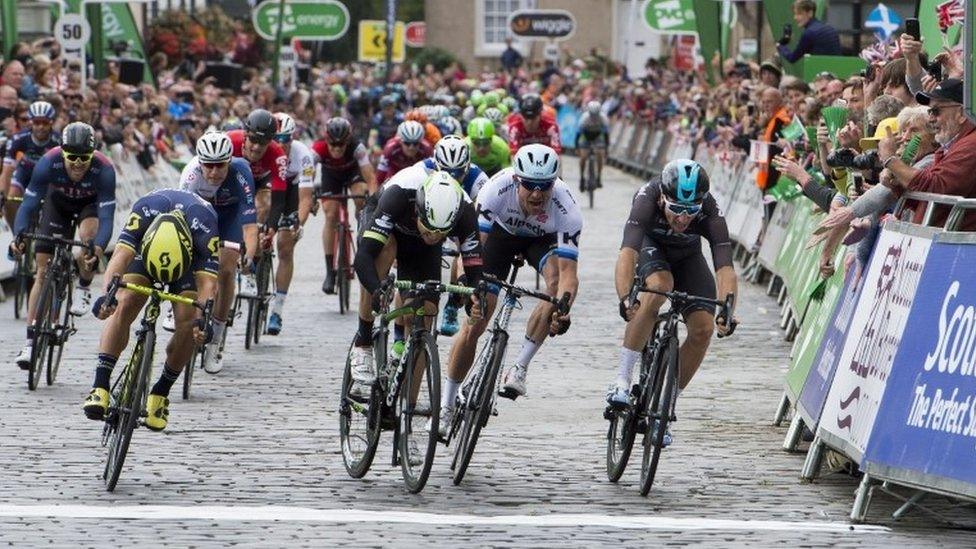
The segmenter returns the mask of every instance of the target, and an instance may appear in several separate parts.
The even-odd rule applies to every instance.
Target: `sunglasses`
[[[491,144],[491,140],[487,139],[478,139],[476,140],[472,140],[472,144],[477,147],[483,147],[487,146]]]
[[[94,153],[83,154],[67,153],[63,153],[63,158],[67,161],[71,163],[85,163],[91,160]]]
[[[39,118],[35,118],[31,119],[31,123],[34,125],[50,125],[53,123],[52,120],[45,118],[37,117]]]
[[[218,169],[226,166],[229,164],[229,160],[224,162],[199,162],[201,168],[206,169]]]
[[[328,141],[329,146],[332,148],[341,148],[346,146],[348,142],[342,141]]]
[[[290,135],[276,135],[273,140],[281,144],[288,144],[292,142],[294,138]]]
[[[514,177],[521,187],[531,192],[537,191],[544,192],[549,191],[553,186],[556,180],[530,180],[517,177]]]
[[[423,228],[425,232],[431,233],[435,235],[442,236],[448,235],[451,232],[452,228],[443,229],[431,227],[427,224],[426,219],[419,216],[420,223]]]
[[[689,205],[670,202],[667,198],[664,198],[664,202],[667,210],[676,215],[680,215],[695,216],[699,214],[702,209],[702,204],[693,204]]]
[[[419,142],[409,142],[403,141],[402,144],[403,147],[415,148],[419,146]]]
[[[950,109],[963,106],[961,105],[943,105],[941,106],[935,106],[929,107],[928,112],[930,116],[934,117],[938,117],[944,109]]]
[[[247,137],[250,142],[260,145],[264,145],[269,143],[273,139],[262,136],[254,134],[247,134]]]

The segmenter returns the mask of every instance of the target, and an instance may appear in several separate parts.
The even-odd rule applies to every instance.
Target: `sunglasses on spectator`
[[[942,105],[940,106],[932,106],[928,108],[928,114],[933,117],[938,117],[944,109],[948,109],[953,108],[960,107],[963,105]]]
[[[290,135],[276,135],[273,140],[281,144],[288,144],[292,142],[294,138]]]
[[[92,158],[94,153],[80,154],[63,152],[63,158],[67,161],[71,163],[84,163],[89,162]]]
[[[665,196],[664,201],[667,210],[676,215],[680,215],[695,216],[699,214],[702,208],[702,204],[682,204],[670,202]]]
[[[532,192],[536,191],[545,192],[549,190],[553,187],[555,180],[533,180],[521,178],[517,176],[512,177],[518,182],[520,186],[529,191]]]

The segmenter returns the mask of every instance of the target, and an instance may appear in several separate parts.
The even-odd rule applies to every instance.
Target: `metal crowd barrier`
[[[611,142],[608,149],[608,160],[611,165],[643,178],[648,178],[658,174],[665,164],[673,158],[690,158],[694,151],[690,137],[677,135],[658,125],[639,119],[618,119],[611,124]]]

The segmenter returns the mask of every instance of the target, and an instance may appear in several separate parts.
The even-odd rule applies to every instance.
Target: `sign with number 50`
[[[63,15],[56,22],[54,31],[55,37],[62,47],[67,50],[79,49],[85,47],[91,36],[91,28],[88,22],[82,14],[69,13]]]

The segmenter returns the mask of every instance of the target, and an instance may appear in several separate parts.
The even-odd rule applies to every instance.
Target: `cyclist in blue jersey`
[[[0,195],[7,197],[18,197],[23,196],[25,186],[29,183],[34,167],[41,157],[52,148],[59,145],[59,137],[51,130],[56,114],[54,107],[48,102],[38,101],[30,105],[28,112],[30,128],[14,135],[8,144],[6,154],[3,159],[3,168],[0,172]],[[14,226],[16,213],[19,207],[19,202],[6,202],[3,214],[9,226]]]
[[[217,215],[213,207],[194,193],[173,189],[161,189],[150,193],[136,201],[128,217],[105,273],[104,290],[106,294],[114,277],[121,276],[123,281],[146,286],[158,283],[166,285],[169,292],[193,299],[202,304],[214,296],[216,289],[217,256],[220,241],[217,225]],[[135,321],[147,300],[146,296],[121,288],[115,300],[109,304],[104,293],[94,304],[93,311],[100,319],[107,320],[100,339],[98,358],[92,390],[83,405],[84,414],[92,420],[102,420],[109,403],[109,392],[112,370],[128,342],[131,324]],[[176,323],[175,332],[166,350],[166,358],[159,379],[150,389],[146,404],[145,426],[157,432],[166,427],[168,420],[169,391],[194,352],[194,344],[202,344],[213,337],[212,327],[194,327],[193,322],[201,313],[194,307],[177,303],[175,307]]]
[[[78,241],[94,241],[94,255],[83,255],[78,258],[79,281],[73,293],[71,313],[81,317],[91,305],[90,285],[97,265],[112,236],[115,207],[116,173],[110,159],[95,150],[94,129],[89,125],[78,121],[66,126],[62,133],[62,145],[51,150],[42,157],[35,167],[22,205],[17,214],[14,226],[15,241],[10,248],[12,254],[22,254],[26,247],[21,236],[26,232],[37,211],[41,210],[37,230],[41,235],[71,238],[78,226]],[[28,335],[25,347],[15,360],[22,369],[29,368],[32,342],[29,332],[34,320],[34,312],[44,276],[53,251],[53,244],[37,241],[34,248],[37,270],[34,284],[28,302]]]

